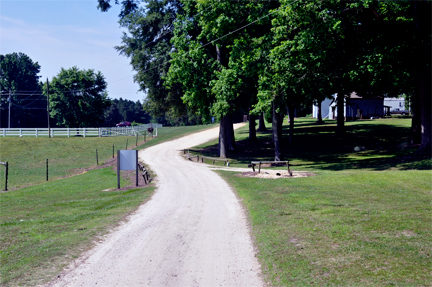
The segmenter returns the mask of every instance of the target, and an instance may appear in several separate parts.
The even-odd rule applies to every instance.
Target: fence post
[[[6,134],[6,128],[4,128],[3,131],[3,135],[5,138]]]
[[[127,138],[126,145],[126,149],[127,151],[128,144],[128,140]]]
[[[67,131],[67,136],[69,139],[70,135],[70,129],[68,126]]]
[[[46,159],[46,181],[48,181],[49,177],[49,172],[48,159]]]
[[[136,134],[136,145],[137,147],[138,138],[138,134]]]
[[[51,136],[49,136],[53,138],[54,136],[54,129],[50,129]]]
[[[37,127],[35,133],[37,139],[38,136],[38,131]]]
[[[112,154],[112,158],[114,158],[114,145],[113,143]]]
[[[22,129],[21,128],[19,129],[20,133],[20,137],[22,137]]]
[[[5,171],[5,191],[9,190],[7,189],[8,177],[8,162],[6,162],[5,165],[6,170]]]
[[[98,165],[98,152],[96,148],[96,155],[97,167]]]
[[[85,138],[86,136],[86,128],[83,128],[83,132]]]

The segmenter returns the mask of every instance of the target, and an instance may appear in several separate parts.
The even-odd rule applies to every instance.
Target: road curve
[[[218,128],[214,128],[154,146],[139,152],[139,156],[157,175],[157,190],[152,199],[140,207],[127,223],[122,225],[87,254],[80,264],[55,282],[54,286],[223,286],[264,286],[260,274],[260,266],[256,258],[248,228],[246,216],[238,199],[225,181],[205,165],[184,160],[180,154],[181,150],[206,142],[218,136]]]

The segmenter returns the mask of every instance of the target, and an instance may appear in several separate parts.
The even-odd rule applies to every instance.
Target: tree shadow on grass
[[[295,127],[295,135],[292,143],[288,145],[288,126],[283,126],[284,153],[285,157],[293,167],[327,170],[351,170],[355,169],[386,170],[392,169],[405,170],[411,169],[422,170],[432,170],[432,165],[430,155],[421,155],[416,153],[418,146],[409,144],[410,128],[399,125],[391,124],[387,121],[366,121],[348,122],[346,126],[346,134],[342,137],[335,135],[336,126],[333,121],[327,121],[323,124],[317,124],[313,121],[297,121]],[[237,140],[237,150],[228,153],[232,163],[248,165],[253,160],[274,160],[274,154],[271,130],[257,133],[258,139],[254,141],[248,141],[248,130],[242,130],[236,133]],[[216,143],[194,152],[208,156],[218,157],[218,147]]]

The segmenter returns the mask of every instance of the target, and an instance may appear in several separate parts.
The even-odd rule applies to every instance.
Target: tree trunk
[[[431,87],[431,70],[430,66],[431,60],[430,42],[431,28],[430,13],[432,4],[428,1],[412,1],[411,4],[413,8],[414,15],[413,20],[415,28],[417,52],[416,68],[417,72],[417,85],[419,105],[421,128],[421,136],[420,147],[418,152],[422,153],[431,154],[432,146],[431,136],[432,134],[432,128],[431,124],[432,120]]]
[[[321,110],[322,101],[323,100],[319,99],[317,101],[317,122],[315,123],[320,124],[324,123],[323,122],[322,115],[322,108]]]
[[[344,93],[342,92],[338,92],[337,99],[337,134],[342,135],[345,133],[344,118]]]
[[[249,114],[249,141],[255,141],[257,140],[256,133],[256,116],[251,114]]]
[[[267,129],[265,125],[264,118],[264,112],[261,112],[259,116],[259,126],[257,131],[262,132],[267,131]]]
[[[274,146],[275,154],[275,161],[282,161],[283,159],[283,153],[282,134],[282,126],[283,116],[281,116],[281,114],[276,112],[276,108],[277,108],[275,103],[273,103],[272,108],[272,130]]]
[[[294,126],[295,112],[294,114],[295,108],[293,104],[288,104],[288,108],[289,124],[289,143],[290,145],[293,141],[294,131]]]
[[[236,145],[234,132],[233,125],[233,121],[232,114],[230,114],[226,116],[226,121],[225,121],[227,137],[228,143],[227,141],[228,147],[229,151],[233,151],[237,149]]]
[[[228,116],[225,116],[221,117],[220,127],[219,138],[219,154],[220,158],[227,158],[228,154],[228,143],[226,127],[226,117]]]
[[[431,102],[431,72],[425,73],[419,77],[419,93],[421,105],[421,139],[419,151],[421,153],[431,154],[432,150],[432,143],[431,138],[432,128],[431,123],[432,119],[431,112],[432,107]]]
[[[421,140],[421,115],[419,101],[419,94],[417,89],[415,89],[411,99],[412,122],[411,127],[411,144],[420,144]]]

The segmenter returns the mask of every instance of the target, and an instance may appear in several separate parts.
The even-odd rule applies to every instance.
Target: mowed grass
[[[148,186],[126,190],[116,190],[117,184],[116,171],[109,167],[91,170],[71,177],[44,182],[44,166],[32,165],[28,166],[29,158],[44,160],[47,152],[57,159],[57,165],[53,164],[49,171],[63,165],[63,172],[58,172],[57,177],[66,176],[81,167],[96,166],[93,146],[98,145],[98,153],[104,146],[109,150],[102,157],[108,159],[112,156],[112,142],[117,140],[120,149],[125,149],[126,139],[135,145],[135,137],[120,138],[11,138],[1,139],[2,147],[2,160],[9,161],[11,168],[18,167],[14,187],[33,184],[30,186],[0,193],[0,286],[38,286],[56,278],[63,268],[85,251],[92,247],[95,242],[135,210],[151,196],[155,188],[152,184]],[[212,126],[199,126],[164,128],[158,130],[158,137],[138,147],[140,149],[211,127]],[[122,186],[128,186],[128,179],[122,179]],[[9,148],[5,150],[5,142]],[[39,180],[40,172],[43,178]],[[90,150],[86,155],[86,149]]]
[[[115,151],[133,148],[137,142],[136,136],[123,137],[61,137],[47,138],[25,137],[21,138],[17,137],[0,137],[0,161],[9,163],[8,189],[14,189],[34,184],[46,182],[46,159],[48,159],[49,180],[56,179],[74,174],[79,173],[81,168],[96,167],[96,148],[98,152],[98,161],[100,165],[112,158],[113,144]],[[138,136],[138,149],[141,149],[194,132],[215,126],[213,125],[202,125],[198,126],[170,127],[158,128],[158,137],[152,138],[146,136],[146,143],[143,136]],[[4,166],[0,166],[0,190],[4,190],[5,170]]]
[[[293,144],[284,146],[286,158],[290,161],[292,170],[313,172],[315,176],[300,178],[263,179],[242,177],[240,173],[220,171],[221,175],[233,186],[242,200],[248,213],[265,279],[273,286],[432,286],[432,182],[431,159],[413,154],[417,147],[409,144],[410,119],[395,119],[347,122],[347,135],[341,138],[334,135],[335,121],[327,121],[322,125],[316,125],[313,119],[297,119]],[[258,134],[258,142],[248,142],[246,126],[236,133],[239,150],[230,154],[231,165],[243,167],[252,160],[272,160],[273,154],[270,131]],[[217,156],[216,141],[193,148],[194,153]]]
[[[116,172],[111,168],[103,168],[89,171],[83,174],[59,180],[20,189],[1,194],[1,230],[0,239],[1,261],[1,286],[34,286],[55,278],[67,264],[81,253],[91,247],[94,241],[123,219],[152,195],[154,187],[137,188],[124,191],[119,190],[103,191],[107,189],[115,189],[117,184],[116,179]],[[126,184],[123,179],[122,185]]]

